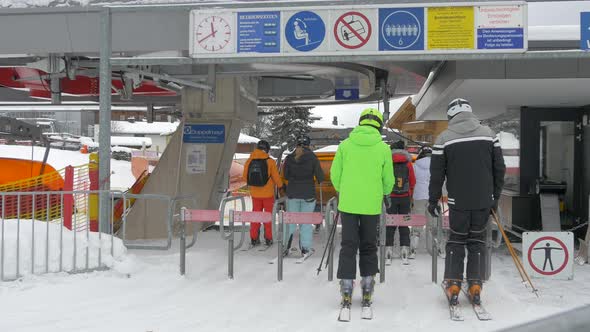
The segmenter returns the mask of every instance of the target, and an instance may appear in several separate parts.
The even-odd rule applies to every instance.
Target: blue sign
[[[524,32],[523,28],[489,28],[481,29],[477,29],[477,37],[478,49],[520,49],[524,48]]]
[[[590,50],[590,12],[582,12],[581,15],[581,25],[580,23],[581,31],[581,49],[586,50]]]
[[[343,88],[341,89],[335,89],[335,100],[358,100],[359,98],[359,89],[357,88]]]
[[[385,9],[379,9],[379,51],[403,51],[424,50],[424,8],[387,8]]]
[[[183,143],[225,143],[225,125],[207,124],[185,124],[183,130]]]
[[[260,53],[280,53],[280,41],[281,37],[280,30],[280,11],[269,11],[267,12],[242,12],[238,13],[237,27],[238,35],[238,53],[251,52]]]
[[[287,41],[292,48],[298,51],[305,52],[311,51],[319,47],[324,40],[326,32],[325,24],[320,16],[313,12],[309,11],[302,11],[293,15],[287,22],[285,26],[285,36]]]

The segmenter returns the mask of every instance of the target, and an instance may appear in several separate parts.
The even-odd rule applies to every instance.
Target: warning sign
[[[523,238],[523,260],[526,270],[533,277],[571,280],[573,277],[573,233],[569,232],[525,232]]]
[[[474,7],[428,7],[427,44],[428,50],[445,50],[468,49],[475,49]]]
[[[339,11],[332,13],[333,23],[333,30],[334,42],[331,43],[334,50],[360,50],[364,49],[374,51],[377,47],[373,37],[373,32],[374,28],[372,22],[376,22],[377,18],[377,9],[369,9],[371,10],[353,11]]]

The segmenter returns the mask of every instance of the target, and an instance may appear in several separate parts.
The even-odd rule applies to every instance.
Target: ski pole
[[[321,272],[323,263],[327,252],[329,247],[330,249],[331,247],[331,243],[333,240],[336,227],[337,223],[337,219],[338,214],[336,214],[336,219],[332,222],[334,223],[331,230],[330,231],[326,245],[326,246],[323,253],[321,261],[317,270],[317,276]]]
[[[497,216],[496,212],[492,209],[492,214],[501,233],[504,238],[518,270],[522,277],[523,273],[526,278],[536,296],[539,297],[538,290],[533,286],[532,282],[522,264],[520,260],[514,251],[514,249],[504,230],[504,229]]]
[[[328,258],[326,259],[325,268],[327,268],[330,262],[331,258],[333,254],[334,246],[335,234],[336,232],[339,215],[339,212],[337,212],[335,218],[334,223],[335,223],[333,228],[332,230],[332,234],[331,239],[329,244],[330,246],[328,252]]]

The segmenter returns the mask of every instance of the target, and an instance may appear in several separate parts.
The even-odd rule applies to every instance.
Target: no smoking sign
[[[525,232],[523,235],[523,262],[526,270],[532,277],[543,278],[573,280],[573,252],[574,248],[573,239],[573,233],[569,232]]]
[[[372,37],[373,35],[373,27],[371,22],[376,22],[377,14],[376,10],[360,10],[358,11],[345,11],[334,14],[333,31],[333,35],[335,43],[333,41],[333,47],[337,50],[355,50],[370,49],[372,50],[376,48],[376,43]]]

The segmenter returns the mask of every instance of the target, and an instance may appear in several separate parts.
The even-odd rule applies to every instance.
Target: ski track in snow
[[[408,266],[403,266],[398,258],[387,269],[386,284],[377,283],[374,298],[375,320],[360,320],[360,288],[358,279],[353,296],[352,319],[350,323],[338,322],[339,298],[338,281],[328,282],[326,270],[315,276],[323,248],[303,264],[296,264],[293,258],[284,259],[284,281],[276,282],[276,265],[266,264],[276,253],[276,246],[266,252],[236,252],[234,281],[227,278],[227,245],[216,230],[200,234],[196,246],[187,252],[187,276],[181,277],[178,271],[178,241],[169,252],[129,250],[127,256],[110,271],[76,275],[56,274],[26,277],[21,281],[0,283],[0,331],[159,331],[350,331],[435,331],[439,332],[492,331],[590,303],[590,266],[575,266],[575,281],[532,280],[542,296],[538,299],[522,285],[510,258],[505,250],[497,250],[494,258],[492,280],[484,285],[483,300],[495,320],[486,322],[479,322],[463,296],[464,323],[449,321],[447,305],[439,286],[430,282],[430,257],[423,252]],[[439,278],[443,270],[443,261],[439,259]]]

